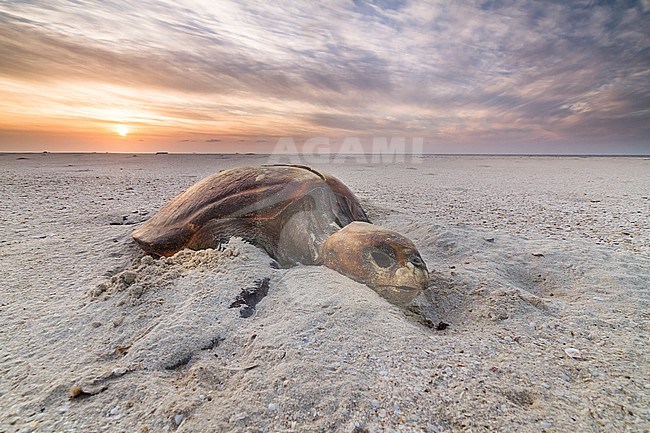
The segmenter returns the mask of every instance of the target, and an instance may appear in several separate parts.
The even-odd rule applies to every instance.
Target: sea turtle
[[[372,225],[354,194],[337,178],[305,166],[293,165],[267,165],[259,167],[243,167],[221,171],[198,182],[163,206],[155,215],[133,231],[132,236],[145,251],[156,256],[169,256],[184,248],[197,250],[217,247],[235,236],[263,249],[282,267],[289,267],[297,264],[324,265],[342,274],[367,285],[394,304],[403,305],[409,303],[427,286],[428,270],[413,242],[398,233]]]

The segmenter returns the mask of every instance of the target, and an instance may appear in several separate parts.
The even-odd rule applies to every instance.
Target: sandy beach
[[[650,432],[650,158],[566,157],[426,156],[401,163],[369,163],[353,158],[335,163],[324,160],[311,165],[339,177],[357,196],[374,223],[404,234],[416,244],[431,272],[430,287],[406,309],[391,305],[369,288],[324,267],[304,266],[276,270],[264,252],[235,238],[220,250],[184,251],[164,260],[147,257],[131,239],[131,231],[176,195],[200,179],[225,168],[288,161],[261,155],[6,154],[0,156],[0,275],[0,432],[401,432]],[[241,291],[268,279],[269,289],[251,317],[243,318],[231,305]]]

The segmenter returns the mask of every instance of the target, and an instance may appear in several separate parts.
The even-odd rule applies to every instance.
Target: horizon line
[[[303,156],[308,155],[305,153],[276,153],[238,152],[179,152],[167,151],[145,152],[119,152],[85,151],[0,151],[0,156],[5,155],[138,155],[167,156],[171,155],[186,156],[232,155],[233,156]],[[379,154],[382,155],[409,156],[413,157],[434,156],[516,156],[539,157],[630,157],[637,158],[650,157],[650,153],[644,154],[604,153],[495,153],[427,153],[425,152],[421,154],[405,153],[395,153]],[[321,155],[320,154],[307,154],[316,158],[321,159],[334,158],[338,156],[352,156],[373,155],[373,152],[367,153],[337,153]]]

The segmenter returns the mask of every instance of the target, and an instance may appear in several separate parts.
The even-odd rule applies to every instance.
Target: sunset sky
[[[298,145],[308,138],[381,137],[423,137],[427,153],[650,153],[650,2],[540,1],[328,1],[324,2],[195,0],[191,1],[0,1],[0,151],[40,151],[193,152],[272,151],[279,137],[293,137]]]

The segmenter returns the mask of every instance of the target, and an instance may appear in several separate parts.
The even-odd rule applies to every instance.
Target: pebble
[[[271,412],[275,412],[277,409],[276,405],[274,403],[270,403],[268,406],[268,410]]]
[[[79,396],[84,392],[81,386],[77,385],[75,385],[71,387],[69,391],[72,398],[75,398]]]
[[[554,425],[550,422],[541,422],[539,425],[540,428],[543,429],[548,429],[552,427]]]
[[[385,409],[380,409],[378,413],[378,416],[381,418],[385,418],[387,414]]]
[[[49,233],[40,234],[32,236],[33,238],[40,239],[44,239],[50,237],[52,237],[56,234],[52,232],[47,232]]]
[[[178,426],[182,423],[185,418],[185,416],[184,415],[179,413],[180,414],[175,415],[174,420],[175,424]]]
[[[120,367],[113,369],[111,372],[111,376],[114,377],[118,377],[122,376],[128,372],[129,370],[125,367]]]
[[[373,402],[371,403],[373,408],[377,408],[379,405],[378,399],[377,401],[376,399],[371,401]]]
[[[199,400],[204,401],[206,399],[205,395],[201,394],[199,396]]]

